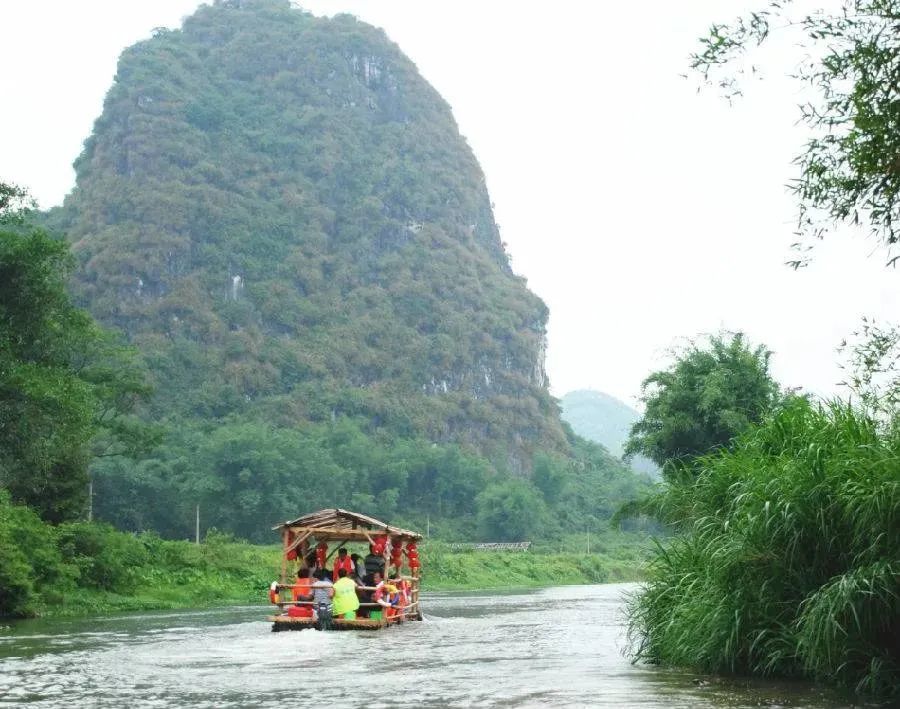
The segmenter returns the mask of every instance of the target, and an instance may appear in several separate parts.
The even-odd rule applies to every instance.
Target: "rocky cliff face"
[[[566,448],[543,368],[546,307],[511,270],[498,233],[481,169],[456,127],[449,107],[384,33],[347,16],[320,20],[275,0],[220,1],[200,9],[178,31],[162,31],[124,52],[102,113],[76,164],[77,185],[54,220],[71,236],[81,263],[75,286],[79,297],[101,321],[119,327],[145,353],[158,389],[151,415],[217,418],[232,416],[264,417],[284,425],[344,415],[367,417],[375,428],[468,443],[521,469],[536,447]]]

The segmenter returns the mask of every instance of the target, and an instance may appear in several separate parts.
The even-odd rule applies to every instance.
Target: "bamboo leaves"
[[[817,406],[796,398],[756,428],[739,437],[731,449],[704,456],[693,463],[696,478],[673,478],[657,503],[677,519],[683,535],[659,545],[650,566],[651,578],[643,592],[631,600],[631,630],[636,659],[692,666],[709,671],[744,672],[825,678],[862,691],[895,698],[900,690],[900,658],[896,638],[900,636],[900,439],[893,431],[877,425],[870,417],[844,404]]]

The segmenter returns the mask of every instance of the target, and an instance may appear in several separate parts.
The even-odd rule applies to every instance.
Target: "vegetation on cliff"
[[[348,17],[320,20],[274,0],[245,0],[204,6],[177,31],[163,31],[125,51],[101,116],[76,165],[77,185],[62,207],[37,216],[14,187],[2,192],[0,390],[0,614],[26,615],[44,610],[129,608],[255,598],[268,581],[275,552],[237,545],[224,552],[161,539],[192,537],[195,509],[201,510],[201,526],[268,543],[272,523],[318,507],[345,506],[456,540],[565,539],[573,530],[600,532],[619,503],[639,493],[643,483],[602,448],[580,439],[561,423],[542,368],[546,308],[510,270],[479,167],[456,128],[448,107],[385,35]],[[602,579],[604,566],[572,559],[540,576],[545,583]],[[543,571],[531,563],[508,578],[517,583]],[[462,561],[451,569],[454,584],[467,584]],[[65,289],[71,273],[74,303]]]
[[[318,507],[343,506],[421,527],[428,522],[445,537],[505,539],[600,525],[613,507],[642,484],[602,448],[583,445],[561,422],[543,370],[546,307],[509,268],[480,168],[457,128],[448,106],[385,34],[348,16],[318,19],[279,0],[219,1],[199,9],[179,30],[162,31],[124,51],[102,113],[76,164],[77,187],[45,223],[68,236],[78,261],[74,285],[77,301],[141,352],[155,392],[140,414],[166,431],[162,444],[139,461],[99,460],[92,465],[96,516],[127,530],[152,529],[173,537],[191,536],[197,504],[202,524],[266,542],[271,523]],[[533,509],[524,528],[513,528],[497,509],[526,504]]]
[[[385,34],[348,16],[319,19],[275,0],[202,6],[179,30],[163,32],[124,51],[102,114],[76,163],[77,187],[51,221],[69,235],[80,263],[75,279],[79,298],[99,320],[124,331],[150,362],[156,395],[149,411],[155,417],[221,421],[231,416],[272,422],[276,427],[365,416],[370,430],[420,436],[438,442],[467,442],[505,464],[528,466],[527,457],[541,446],[563,451],[567,445],[542,370],[547,309],[512,272],[500,240],[480,168],[457,129],[449,108]]]

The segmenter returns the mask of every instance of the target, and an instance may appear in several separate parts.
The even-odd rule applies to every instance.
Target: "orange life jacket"
[[[294,601],[300,600],[301,596],[306,596],[311,595],[312,591],[311,586],[312,580],[308,578],[298,578],[296,582],[292,587],[292,596]]]

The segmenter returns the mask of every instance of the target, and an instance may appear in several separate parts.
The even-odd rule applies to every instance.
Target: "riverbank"
[[[131,540],[145,548],[146,554],[131,554],[127,576],[122,577],[122,588],[72,585],[63,593],[42,592],[32,610],[41,617],[71,617],[132,611],[214,607],[223,605],[264,603],[268,586],[280,573],[280,548],[237,542],[226,536],[212,534],[200,545],[184,541],[166,541],[152,535],[130,536]],[[595,544],[596,554],[543,550],[536,552],[452,551],[447,544],[433,541],[422,544],[423,590],[466,590],[633,581],[641,578],[641,563],[646,545],[639,537],[612,533],[606,547],[598,540]]]

